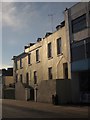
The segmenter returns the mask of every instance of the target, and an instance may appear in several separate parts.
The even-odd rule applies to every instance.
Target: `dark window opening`
[[[48,46],[48,58],[52,57],[52,52],[51,47],[51,43],[49,43]]]
[[[52,76],[52,67],[48,68],[48,75],[49,79],[50,79],[54,78]]]
[[[31,54],[28,54],[28,64],[31,64]]]
[[[90,51],[89,53],[90,49],[90,41],[89,43],[90,39],[90,38],[89,38],[82,40],[72,44],[71,47],[71,55],[72,61],[84,60],[85,59],[90,58]],[[78,54],[77,55],[77,53],[78,53]]]
[[[68,64],[66,63],[63,64],[64,74],[64,79],[68,79]]]
[[[36,50],[36,62],[40,61],[39,60],[39,50]]]
[[[57,55],[60,54],[61,54],[61,38],[57,39]]]
[[[22,82],[22,73],[20,76],[20,82]]]
[[[86,14],[83,15],[79,17],[74,20],[72,20],[72,33],[75,33],[80,31],[86,28],[87,27],[86,18]]]

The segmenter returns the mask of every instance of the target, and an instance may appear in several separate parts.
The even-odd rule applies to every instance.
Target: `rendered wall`
[[[47,102],[52,103],[52,95],[53,95],[57,94],[58,96],[58,103],[61,104],[71,103],[72,99],[71,98],[71,80],[57,79],[59,80],[48,80],[42,81],[38,87],[37,94],[37,101],[42,102]]]
[[[25,89],[23,85],[21,84],[23,83],[17,82],[15,85],[15,99],[18,100],[26,100]]]

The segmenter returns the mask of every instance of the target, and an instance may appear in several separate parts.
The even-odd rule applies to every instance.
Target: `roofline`
[[[17,59],[22,56],[28,54],[24,52],[16,56],[12,56],[14,57],[10,60],[14,60]]]
[[[89,3],[90,1],[87,2],[83,1],[85,2],[80,1],[79,2],[75,2],[77,3],[75,4],[69,8],[67,9],[71,9],[77,5],[81,3]]]

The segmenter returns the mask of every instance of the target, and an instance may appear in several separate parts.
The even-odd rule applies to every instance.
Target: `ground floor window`
[[[68,79],[68,64],[66,63],[63,64],[63,69],[64,79]]]
[[[49,68],[48,69],[48,78],[50,79],[54,78],[52,76],[52,67],[51,67]]]

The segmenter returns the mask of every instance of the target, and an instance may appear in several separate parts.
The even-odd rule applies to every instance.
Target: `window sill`
[[[21,70],[23,67],[20,67]]]
[[[63,53],[62,53],[61,53],[56,56],[58,57],[63,55]]]
[[[36,63],[40,63],[40,61],[36,61]]]
[[[30,66],[33,64],[28,64]]]
[[[53,57],[49,57],[48,60],[53,59]]]

